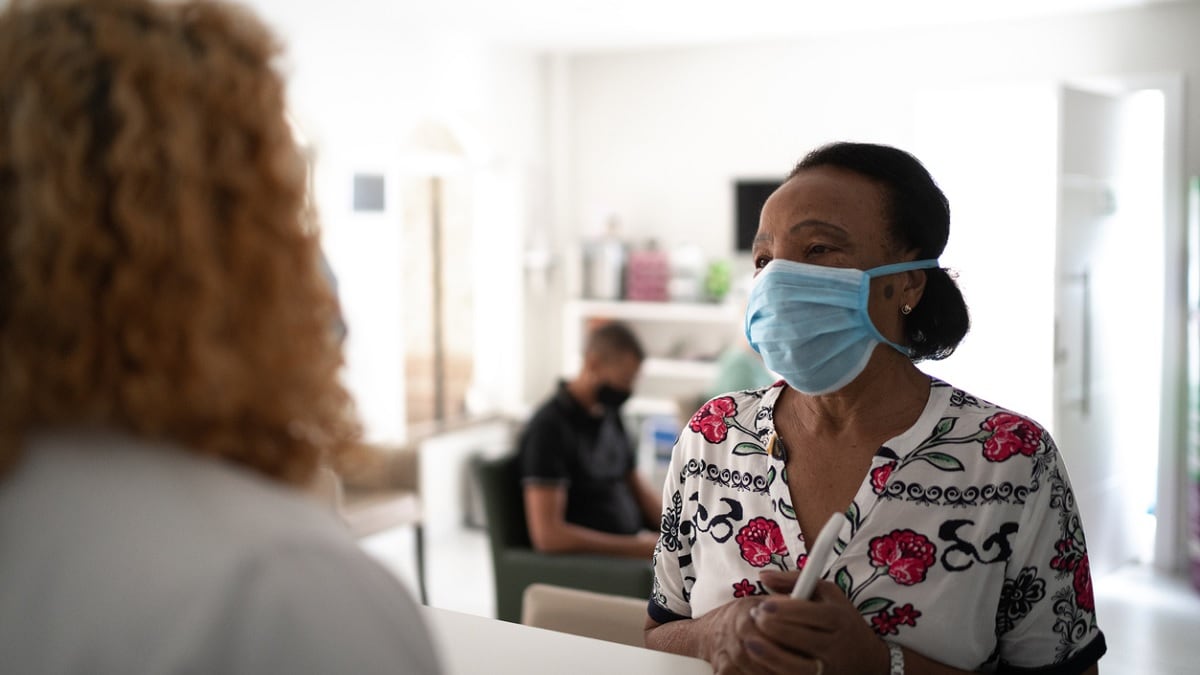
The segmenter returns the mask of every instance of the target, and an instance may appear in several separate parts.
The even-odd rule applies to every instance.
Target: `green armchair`
[[[653,573],[650,561],[589,554],[546,554],[533,550],[527,530],[517,455],[513,455],[498,459],[474,458],[472,468],[481,490],[494,569],[497,619],[517,623],[521,621],[523,592],[534,582],[649,600],[652,585]]]

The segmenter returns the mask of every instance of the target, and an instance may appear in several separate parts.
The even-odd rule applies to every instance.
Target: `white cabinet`
[[[564,376],[570,377],[577,373],[581,365],[583,345],[589,328],[607,321],[618,320],[627,323],[638,337],[647,353],[638,383],[635,398],[630,404],[630,412],[636,414],[689,414],[693,410],[679,410],[683,407],[691,407],[708,392],[717,375],[716,360],[723,350],[741,339],[743,314],[741,308],[733,304],[576,300],[566,303],[563,316]]]

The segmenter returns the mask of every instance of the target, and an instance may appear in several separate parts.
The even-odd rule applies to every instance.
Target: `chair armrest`
[[[583,554],[546,554],[527,549],[509,549],[502,553],[499,564],[506,568],[509,576],[518,582],[519,592],[530,583],[538,582],[600,592],[639,598],[648,598],[652,589],[653,572],[650,560]]]
[[[532,549],[509,549],[504,552],[504,558],[514,563],[535,566],[550,570],[558,569],[584,571],[590,573],[630,573],[650,569],[652,563],[648,560],[591,554],[555,554],[538,552]]]

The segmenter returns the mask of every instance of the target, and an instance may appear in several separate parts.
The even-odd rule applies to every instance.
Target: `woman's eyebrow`
[[[827,236],[831,236],[837,240],[835,243],[843,244],[849,243],[850,239],[848,232],[843,228],[835,224],[816,219],[806,219],[791,226],[788,231],[788,236],[796,236],[804,234],[807,230],[816,230]]]

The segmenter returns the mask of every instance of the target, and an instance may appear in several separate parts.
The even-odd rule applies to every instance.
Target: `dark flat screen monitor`
[[[749,252],[752,248],[754,238],[757,232],[762,206],[770,195],[783,183],[783,179],[749,179],[735,181],[735,216],[736,248],[737,252]]]

